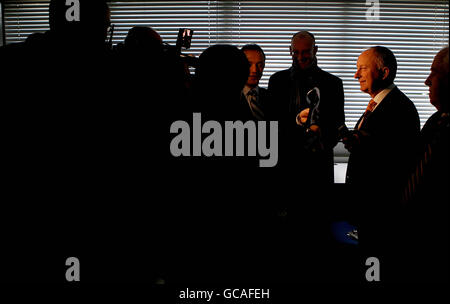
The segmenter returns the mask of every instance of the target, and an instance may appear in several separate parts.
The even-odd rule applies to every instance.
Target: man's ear
[[[318,46],[316,46],[318,45],[314,46],[314,52],[313,50],[314,54],[315,57],[318,50]]]
[[[291,57],[292,55],[292,46],[289,46],[289,50]]]
[[[390,71],[388,67],[383,67],[382,70],[382,80],[386,80],[389,75]]]

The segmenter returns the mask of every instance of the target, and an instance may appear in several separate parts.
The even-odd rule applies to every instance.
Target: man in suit
[[[421,131],[421,144],[419,148],[418,158],[414,169],[419,166],[421,170],[414,170],[409,177],[408,183],[403,190],[403,202],[408,203],[415,202],[415,200],[432,195],[435,199],[440,199],[443,195],[448,198],[448,191],[438,185],[445,185],[444,181],[448,179],[448,173],[445,166],[448,165],[448,154],[442,152],[448,149],[448,137],[445,136],[449,126],[449,99],[448,76],[449,71],[448,58],[448,46],[439,52],[435,57],[431,67],[431,72],[424,83],[429,87],[429,94],[430,102],[438,110],[427,121]]]
[[[378,257],[383,268],[384,282],[394,280],[395,272],[395,258],[402,258],[395,255],[395,250],[398,239],[398,226],[400,215],[398,189],[411,167],[420,128],[418,113],[412,101],[399,90],[394,84],[397,68],[397,63],[394,54],[388,48],[380,46],[374,46],[363,52],[359,57],[357,63],[357,70],[354,76],[360,82],[360,90],[370,95],[372,99],[350,135],[343,138],[347,149],[351,152],[348,165],[346,180],[349,192],[349,196],[353,201],[356,212],[356,223],[358,228],[360,245],[363,250],[363,258],[372,257]]]
[[[251,119],[261,120],[265,119],[264,108],[268,101],[268,95],[267,90],[259,86],[259,82],[263,74],[265,63],[265,59],[266,57],[264,52],[260,46],[256,44],[246,44],[241,50],[245,53],[250,65],[250,71],[248,79],[245,86],[242,91],[242,100],[248,104],[249,114],[248,118]]]
[[[405,263],[415,266],[407,272],[413,284],[418,284],[421,290],[427,290],[430,286],[436,291],[433,295],[446,291],[449,281],[449,193],[448,186],[450,182],[450,149],[449,140],[450,136],[449,73],[449,48],[447,47],[437,53],[433,61],[430,74],[425,82],[429,89],[430,103],[438,109],[427,121],[421,131],[421,143],[417,160],[403,192],[403,204],[407,218],[405,229],[407,248],[409,255]]]
[[[333,148],[338,142],[338,127],[344,123],[344,95],[342,80],[318,67],[316,55],[318,50],[314,35],[306,31],[300,31],[291,38],[290,52],[292,59],[292,66],[288,69],[277,72],[270,77],[268,89],[271,101],[266,105],[266,118],[279,121],[279,158],[277,176],[277,180],[272,182],[285,199],[279,201],[288,212],[289,221],[293,226],[288,242],[294,249],[291,253],[293,258],[288,267],[294,272],[302,271],[310,282],[322,282],[333,265],[326,265],[331,258],[326,255],[331,251],[329,247],[329,218],[331,214],[328,203],[334,180]],[[298,116],[304,110],[310,108],[311,92],[316,92],[319,99],[318,108],[314,107],[316,115],[310,119],[314,124],[298,121]],[[297,246],[299,241],[314,249],[308,250]]]
[[[292,67],[286,70],[280,71],[272,75],[269,81],[269,91],[272,102],[267,107],[267,116],[280,121],[280,165],[295,170],[300,176],[304,176],[308,179],[321,181],[330,184],[334,182],[333,148],[338,142],[337,130],[344,122],[344,97],[342,81],[337,77],[318,68],[316,55],[318,50],[314,35],[306,31],[300,31],[293,36],[291,41],[290,52],[293,62]],[[306,95],[314,88],[318,88],[320,99],[318,110],[319,115],[314,124],[320,128],[311,128],[305,125],[301,126],[297,117],[303,110],[311,108]],[[320,151],[311,152],[308,145],[309,135],[307,129],[314,129],[319,135],[319,146],[323,147]]]

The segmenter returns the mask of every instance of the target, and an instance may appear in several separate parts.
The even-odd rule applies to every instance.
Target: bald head
[[[446,73],[448,76],[449,70],[449,47],[445,47],[445,48],[439,51],[434,60],[436,63],[436,67],[444,73]]]
[[[307,31],[300,31],[293,35],[293,36],[291,40],[291,45],[294,40],[301,39],[306,39],[310,40],[315,46],[315,38],[313,34]]]
[[[380,46],[372,47],[362,52],[357,61],[357,69],[354,78],[358,79],[361,91],[369,94],[373,98],[384,89],[393,83],[396,76],[397,68],[397,63],[394,53],[387,48]]]
[[[447,47],[438,52],[434,59],[431,67],[431,71],[425,83],[429,88],[429,93],[430,103],[435,106],[437,110],[447,112],[450,110],[449,103],[449,83],[448,85],[449,77],[449,48]]]
[[[309,32],[305,31],[301,31],[292,36],[291,40],[290,53],[292,57],[293,61],[293,66],[302,70],[308,69],[312,66],[315,61],[316,55],[318,49],[315,44],[315,40],[314,35]]]

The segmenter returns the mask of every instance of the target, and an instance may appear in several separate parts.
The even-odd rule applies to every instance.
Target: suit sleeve
[[[270,120],[280,120],[280,114],[279,105],[281,98],[279,75],[276,73],[271,76],[269,80],[267,94],[268,92],[268,102],[266,103],[267,119]]]
[[[323,102],[324,102],[321,111],[322,118],[321,119],[321,127],[323,139],[323,143],[326,149],[331,149],[335,147],[338,141],[338,129],[341,125],[345,123],[344,104],[344,92],[343,87],[342,80],[336,77],[331,85],[326,85],[322,91],[326,90],[325,91]]]

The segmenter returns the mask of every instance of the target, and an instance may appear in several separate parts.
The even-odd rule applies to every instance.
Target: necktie
[[[255,89],[252,89],[248,91],[247,96],[250,97],[256,97],[257,95],[257,93]]]
[[[263,113],[259,106],[257,104],[257,92],[254,88],[247,93],[247,100],[249,104],[252,114],[256,119],[262,120],[264,117]]]
[[[358,127],[358,129],[360,129],[364,121],[365,120],[366,120],[369,115],[370,114],[372,113],[377,104],[372,98],[369,103],[364,113],[360,123]]]
[[[431,144],[427,144],[424,152],[420,160],[415,169],[409,177],[408,181],[402,195],[402,202],[405,203],[411,200],[414,196],[417,190],[418,186],[422,181],[423,176],[425,168],[429,162],[432,154]]]
[[[448,113],[443,113],[438,117],[436,122],[432,123],[431,131],[432,135],[428,142],[425,146],[425,148],[419,161],[416,165],[415,169],[410,175],[407,183],[403,191],[402,198],[402,202],[406,203],[414,198],[416,193],[420,187],[423,182],[424,177],[427,173],[427,168],[430,162],[433,157],[433,148],[437,143],[448,140],[448,132],[444,131],[449,129],[450,125],[449,117]],[[434,148],[436,153],[437,149]]]

